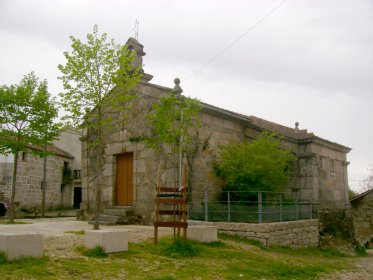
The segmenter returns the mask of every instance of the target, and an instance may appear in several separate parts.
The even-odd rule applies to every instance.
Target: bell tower
[[[146,82],[149,82],[153,77],[152,75],[145,73],[142,67],[143,67],[143,58],[146,54],[143,50],[144,46],[137,41],[136,39],[131,37],[126,43],[127,48],[131,51],[135,51],[136,54],[131,64],[132,64],[133,69],[135,69],[139,68],[142,75],[142,80]]]

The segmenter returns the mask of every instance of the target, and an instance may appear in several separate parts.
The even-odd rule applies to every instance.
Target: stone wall
[[[19,207],[28,206],[40,207],[42,194],[41,187],[43,164],[43,158],[29,153],[20,153],[18,162],[17,177],[15,202],[19,202]],[[46,203],[46,208],[60,207],[62,204],[66,207],[72,207],[72,194],[71,185],[67,185],[63,194],[61,193],[62,173],[64,162],[71,164],[72,159],[63,157],[56,155],[52,155],[47,157],[47,180]],[[13,163],[7,163],[6,174],[0,175],[0,193],[3,193],[5,197],[11,198],[12,173],[8,171],[13,170]],[[4,166],[0,166],[1,170]]]
[[[354,229],[355,239],[363,246],[373,246],[373,191],[371,191],[366,194],[355,200],[352,200],[351,205],[352,203],[352,213]]]
[[[171,89],[147,83],[139,83],[136,90],[138,97],[131,103],[132,109],[128,117],[129,121],[106,131],[105,156],[105,166],[103,180],[102,208],[110,208],[116,205],[116,156],[123,153],[133,153],[133,192],[134,210],[136,214],[142,216],[147,223],[152,223],[154,216],[154,205],[157,165],[159,160],[151,149],[147,148],[142,139],[150,134],[150,129],[147,125],[146,116],[152,106],[162,95],[170,93]],[[317,209],[323,205],[344,208],[347,203],[345,194],[347,178],[346,153],[341,150],[334,149],[332,145],[328,146],[308,140],[300,143],[297,139],[282,137],[281,146],[294,152],[298,157],[297,175],[295,180],[287,187],[285,198],[312,201]],[[218,199],[223,183],[216,175],[214,171],[214,163],[218,155],[220,145],[225,145],[232,142],[251,141],[256,138],[263,129],[253,126],[248,121],[232,115],[227,111],[205,105],[198,117],[201,123],[201,127],[194,131],[195,140],[190,145],[189,149],[196,152],[194,156],[186,158],[185,162],[189,167],[189,192],[192,192],[192,201],[201,201],[206,191],[217,195],[210,200]],[[94,153],[90,151],[87,144],[91,136],[89,131],[85,129],[83,133],[82,152],[82,166],[83,200],[82,209],[86,210],[95,208],[95,188],[96,184],[95,157]],[[176,164],[172,156],[163,160],[162,185],[173,186],[175,177],[173,168]],[[113,119],[120,119],[122,112],[115,112],[119,116]],[[197,209],[202,206],[196,203],[193,207]],[[333,171],[331,166],[333,160]]]
[[[260,241],[264,246],[287,246],[293,248],[315,247],[318,246],[319,240],[319,222],[316,218],[311,220],[305,220],[284,222],[256,224],[242,223],[222,223],[220,222],[214,223],[218,228],[219,232],[231,235],[236,235]]]

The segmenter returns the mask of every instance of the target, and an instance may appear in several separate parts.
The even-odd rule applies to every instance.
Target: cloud
[[[157,1],[85,0],[0,0],[0,68],[1,84],[18,83],[24,74],[34,70],[40,78],[47,78],[51,92],[61,91],[58,75],[57,65],[64,61],[63,52],[70,50],[70,34],[83,40],[97,23],[101,32],[107,32],[109,37],[121,43],[126,42],[129,36],[134,36],[134,23],[136,18],[140,20],[139,38],[147,53],[144,59],[145,70],[155,76],[153,82],[172,87],[174,78],[179,76],[185,94],[195,96],[208,103],[249,115],[256,115],[292,127],[295,121],[299,121],[302,128],[307,128],[319,136],[352,147],[349,157],[351,164],[349,168],[351,179],[361,178],[373,157],[371,146],[373,134],[368,124],[373,117],[373,78],[373,2],[369,0],[339,0],[287,1],[264,21],[231,47],[197,73],[194,72],[218,54],[257,22],[281,1],[237,0],[228,2],[224,0]]]

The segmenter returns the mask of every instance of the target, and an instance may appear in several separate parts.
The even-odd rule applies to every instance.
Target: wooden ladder
[[[180,232],[183,228],[183,238],[185,243],[187,239],[187,171],[185,167],[183,171],[182,185],[181,189],[176,187],[161,187],[160,177],[160,173],[159,168],[157,174],[157,182],[156,191],[157,191],[155,203],[156,207],[156,213],[154,225],[154,241],[156,245],[158,241],[158,227],[170,227],[176,229],[177,227],[177,235],[180,239]]]

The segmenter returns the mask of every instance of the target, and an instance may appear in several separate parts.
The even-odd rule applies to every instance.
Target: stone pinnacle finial
[[[180,80],[179,78],[175,78],[174,81],[175,87],[174,85],[173,91],[180,94],[183,92],[182,88],[180,86]]]
[[[295,130],[299,130],[299,122],[295,122]]]

